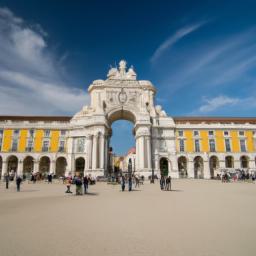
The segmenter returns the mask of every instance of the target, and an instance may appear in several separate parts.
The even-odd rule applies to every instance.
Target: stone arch
[[[245,155],[244,155],[240,157],[240,167],[244,169],[250,168],[249,167],[249,157]]]
[[[199,178],[203,179],[204,177],[204,167],[203,158],[200,156],[196,156],[194,159],[194,176],[195,178]]]
[[[18,168],[18,157],[14,155],[10,155],[7,159],[7,171],[9,172],[16,173]]]
[[[122,107],[117,107],[119,108],[112,109],[107,115],[107,119],[110,126],[114,121],[121,120],[126,120],[132,122],[134,125],[136,122],[136,114],[134,114],[131,110],[125,109]]]
[[[211,156],[209,160],[210,176],[212,178],[214,178],[216,176],[215,173],[216,171],[219,167],[219,161],[218,157],[214,155],[215,156]]]
[[[55,170],[56,172],[55,173],[57,177],[64,177],[65,175],[67,163],[67,161],[65,157],[61,156],[62,157],[58,157],[56,160],[56,170]]]
[[[188,176],[187,169],[187,164],[188,162],[186,157],[184,156],[180,156],[178,159],[178,165],[179,177],[182,178],[186,178]]]
[[[27,174],[32,172],[34,168],[34,158],[31,156],[26,156],[23,161],[23,172],[24,174],[28,173]]]
[[[225,159],[225,167],[228,168],[234,168],[234,157],[232,156],[226,156]]]
[[[51,161],[49,157],[47,156],[43,156],[40,158],[39,165],[39,172],[42,174],[46,175],[50,170],[50,163]]]
[[[163,176],[168,176],[169,174],[169,166],[168,159],[165,157],[161,157],[159,161],[160,165],[159,163],[160,169],[160,175]]]
[[[75,161],[75,170],[76,174],[80,174],[78,175],[82,176],[84,175],[85,163],[85,159],[82,157],[78,157]]]

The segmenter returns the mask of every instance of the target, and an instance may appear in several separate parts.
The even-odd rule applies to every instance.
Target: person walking
[[[71,178],[69,177],[67,177],[65,182],[66,184],[67,189],[65,193],[72,193],[72,191],[70,190],[72,182]]]
[[[7,173],[9,172],[5,173],[4,178],[5,178],[6,188],[7,190],[9,187],[9,182],[10,176],[9,178],[9,173]]]
[[[161,190],[164,190],[165,184],[165,180],[164,176],[161,176],[160,181],[160,186]]]
[[[75,179],[76,191],[76,195],[82,195],[82,181],[80,177],[78,175]]]
[[[166,180],[166,190],[171,191],[171,176],[169,176]]]
[[[121,176],[121,188],[123,192],[125,189],[125,177],[123,176]]]
[[[20,190],[20,187],[22,180],[21,176],[19,175],[17,175],[16,180],[17,192],[21,191]]]
[[[85,175],[83,179],[84,190],[84,194],[86,194],[87,193],[89,181],[87,175]]]
[[[132,179],[131,175],[128,179],[128,183],[129,191],[132,191]]]

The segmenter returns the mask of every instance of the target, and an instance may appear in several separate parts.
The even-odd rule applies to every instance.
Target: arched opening
[[[178,165],[179,177],[182,178],[186,178],[188,174],[187,173],[187,161],[186,157],[182,156],[178,158]]]
[[[241,156],[240,160],[240,164],[241,168],[245,168],[243,169],[249,168],[249,157],[245,156]]]
[[[168,159],[164,157],[160,159],[160,172],[161,176],[168,176],[169,174],[168,163]]]
[[[75,164],[76,175],[78,175],[82,177],[84,174],[85,163],[85,159],[82,157],[80,157],[76,159]]]
[[[50,158],[46,156],[42,156],[44,157],[41,157],[39,164],[39,171],[41,175],[46,176],[47,174],[50,170]]]
[[[225,167],[228,168],[234,168],[234,158],[231,156],[226,156],[225,159]]]
[[[9,173],[13,173],[13,174],[17,172],[18,164],[18,159],[17,157],[13,155],[14,156],[10,156],[7,161],[7,170]]]
[[[219,167],[219,161],[218,157],[214,156],[211,156],[210,159],[209,163],[210,171],[210,177],[213,178],[216,176],[217,176],[216,172]]]
[[[33,171],[34,167],[34,161],[33,157],[29,156],[27,156],[23,161],[23,172],[25,175],[29,174]]]
[[[136,167],[135,163],[136,153],[135,141],[134,132],[134,125],[131,120],[127,121],[127,117],[126,120],[120,119],[122,120],[116,120],[112,123],[110,135],[109,140],[110,147],[111,149],[108,162],[109,162],[107,173],[107,177],[113,177],[117,178],[121,174],[128,175],[130,170],[130,174],[135,171]],[[133,159],[134,156],[134,161],[131,160],[129,165],[129,159]],[[111,162],[111,158],[113,159]]]
[[[64,157],[58,157],[56,161],[56,176],[59,177],[64,177],[65,175],[66,168],[67,164],[66,158]]]
[[[204,177],[204,168],[203,161],[202,157],[198,156],[194,158],[194,177],[197,178],[203,179]]]

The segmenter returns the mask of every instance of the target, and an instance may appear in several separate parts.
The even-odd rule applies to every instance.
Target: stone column
[[[91,135],[90,134],[87,138],[88,143],[87,141],[86,154],[87,156],[86,167],[87,171],[89,169],[92,169],[92,145],[93,147],[92,143],[93,145],[92,139],[93,141],[93,136]]]
[[[188,169],[187,170],[188,174],[188,178],[194,178],[194,162],[190,160],[188,162]]]
[[[7,166],[8,166],[6,161],[2,161],[2,168],[1,179],[4,180],[4,175],[7,171]]]
[[[100,166],[99,164],[100,169],[104,169],[104,165],[105,153],[105,136],[102,134],[99,139],[100,149],[99,154],[100,152]]]
[[[150,170],[152,170],[152,161],[151,146],[151,139],[149,136],[146,138],[147,152],[148,168]]]
[[[145,168],[145,158],[144,160],[145,154],[144,156],[145,149],[144,144],[145,146],[144,142],[144,138],[142,135],[139,139],[140,147],[140,153],[139,151],[140,157],[140,161],[139,165],[140,163],[140,168],[141,170]]]
[[[54,174],[56,174],[56,164],[55,160],[51,160],[53,161],[50,161],[50,172]]]
[[[20,175],[24,174],[23,173],[23,161],[22,160],[18,160],[17,174]]]
[[[33,172],[35,172],[35,173],[39,171],[39,161],[38,160],[34,160]]]
[[[139,143],[139,138],[136,138],[136,171],[138,171],[140,167],[139,164],[139,150],[140,152]]]
[[[98,139],[97,135],[94,135],[93,138],[92,153],[92,169],[95,170],[96,170],[97,166],[97,157],[98,159],[97,154],[98,152],[97,147],[97,143]]]
[[[104,154],[104,166],[105,174],[107,174],[108,168],[108,160],[109,150],[108,141],[108,137],[106,136],[105,135],[104,144],[105,149]]]
[[[205,161],[204,162],[204,179],[210,179],[211,178],[210,171],[209,161],[207,160]]]

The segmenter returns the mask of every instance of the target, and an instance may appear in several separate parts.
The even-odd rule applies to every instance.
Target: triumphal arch
[[[74,158],[73,147],[79,147],[79,143],[85,146],[84,154],[86,159],[84,172],[90,174],[97,176],[107,175],[109,164],[109,144],[112,132],[111,126],[114,121],[122,119],[132,122],[135,125],[133,130],[136,142],[136,164],[135,168],[136,172],[147,177],[152,174],[152,169],[155,175],[160,174],[160,158],[168,159],[168,170],[172,177],[178,177],[178,171],[175,153],[175,136],[174,132],[175,126],[173,119],[167,116],[165,112],[161,107],[154,104],[156,89],[150,81],[144,80],[138,80],[133,67],[128,68],[125,61],[121,60],[118,68],[111,68],[108,73],[106,80],[96,80],[90,85],[88,89],[91,101],[89,106],[84,106],[81,111],[74,115],[70,123],[71,128],[69,136],[68,154],[70,159],[72,169],[77,154]]]

